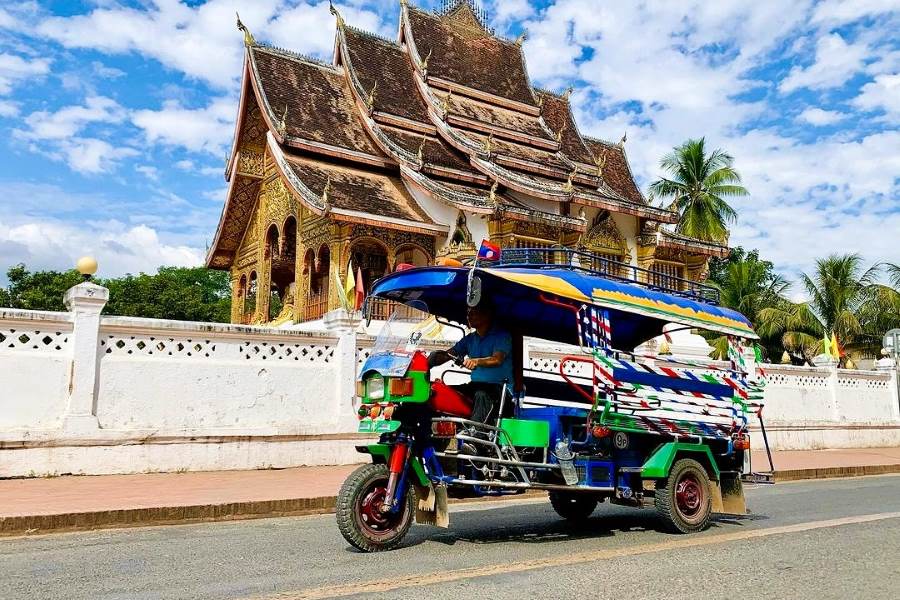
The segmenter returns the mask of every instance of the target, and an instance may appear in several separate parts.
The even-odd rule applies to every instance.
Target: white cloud
[[[50,59],[40,58],[27,59],[17,55],[8,53],[0,53],[0,95],[4,95],[10,93],[14,85],[33,77],[40,77],[49,73]]]
[[[815,62],[807,67],[794,66],[789,74],[781,83],[779,88],[784,94],[801,88],[820,89],[826,89],[842,86],[850,77],[864,69],[865,60],[869,54],[869,48],[863,43],[847,43],[840,34],[835,33],[821,37],[817,42]]]
[[[139,152],[133,148],[114,146],[103,140],[92,138],[71,138],[60,142],[59,149],[64,159],[72,170],[80,173],[91,174],[110,172],[116,168],[121,159],[137,156]],[[51,151],[50,157],[57,157]]]
[[[148,165],[140,165],[135,167],[135,171],[140,173],[149,179],[153,181],[159,181],[159,171],[156,167]]]
[[[249,21],[245,21],[259,40],[266,40],[277,46],[288,48],[294,51],[330,59],[333,52],[335,33],[335,18],[330,13],[328,3],[323,1],[316,4],[301,2],[292,7],[286,7],[276,11],[276,16],[271,22],[260,25],[258,30]],[[344,20],[352,26],[392,37],[396,35],[395,27],[399,12],[395,5],[391,6],[390,12],[382,15],[356,6],[336,3]],[[392,21],[387,29],[382,16]],[[304,35],[298,35],[297,31],[302,31]]]
[[[900,10],[896,0],[825,0],[817,5],[811,20],[815,24],[826,24],[833,25],[839,23],[851,22],[866,16],[873,16]]]
[[[874,80],[864,85],[859,96],[853,100],[853,104],[865,110],[873,110],[882,109],[891,117],[900,120],[900,73],[890,75],[877,75]]]
[[[0,117],[13,117],[18,116],[19,112],[19,106],[17,103],[10,101],[0,100]]]
[[[219,155],[223,154],[227,145],[231,141],[237,109],[237,100],[232,97],[223,97],[213,100],[206,108],[192,109],[185,108],[176,101],[167,101],[160,110],[137,110],[132,115],[133,124],[143,130],[148,143],[159,143],[169,146],[182,147],[192,151],[204,151]]]
[[[122,122],[126,115],[126,110],[113,99],[102,96],[91,96],[86,98],[84,105],[72,105],[64,107],[55,112],[39,111],[31,114],[24,120],[30,129],[23,132],[19,130],[19,134],[30,140],[62,139],[71,137],[88,125],[94,123],[114,124]]]
[[[93,74],[105,79],[116,79],[126,75],[125,71],[113,67],[109,67],[98,61],[93,61],[91,64]]]
[[[846,114],[839,111],[830,111],[814,107],[806,109],[798,115],[798,119],[813,125],[818,126],[830,125],[847,118]]]
[[[178,161],[173,165],[180,170],[188,171],[192,171],[195,169],[195,165],[193,161],[187,159]]]

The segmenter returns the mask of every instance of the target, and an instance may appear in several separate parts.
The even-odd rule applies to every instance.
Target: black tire
[[[392,549],[400,543],[407,533],[412,523],[414,512],[414,494],[411,485],[408,490],[399,515],[384,517],[380,515],[370,516],[371,512],[365,509],[377,502],[378,491],[386,487],[389,475],[388,467],[384,464],[368,464],[359,467],[345,480],[337,496],[336,517],[338,527],[343,537],[354,547],[364,552],[378,552]]]
[[[565,519],[573,521],[583,521],[588,519],[592,514],[596,508],[599,502],[597,498],[589,494],[581,493],[549,492],[549,499],[552,507],[558,515]]]
[[[709,524],[711,513],[711,494],[709,477],[704,467],[697,461],[690,459],[679,459],[673,465],[666,480],[657,481],[655,493],[655,506],[662,521],[664,529],[673,533],[694,533],[704,530]]]

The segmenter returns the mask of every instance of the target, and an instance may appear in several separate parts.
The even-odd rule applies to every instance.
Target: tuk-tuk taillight
[[[745,435],[740,435],[734,439],[733,444],[733,448],[736,450],[750,450],[750,441],[749,436]]]
[[[457,432],[457,428],[456,423],[445,421],[432,422],[432,432],[435,437],[454,437]]]
[[[591,432],[594,438],[600,439],[606,437],[608,437],[611,433],[611,431],[607,426],[597,425],[592,428]]]
[[[413,392],[413,379],[409,378],[399,378],[390,380],[390,386],[389,388],[391,397],[411,396]]]

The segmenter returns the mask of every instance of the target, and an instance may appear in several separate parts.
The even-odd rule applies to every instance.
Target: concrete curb
[[[201,505],[123,509],[78,513],[0,517],[0,537],[43,534],[60,532],[159,525],[188,524],[192,523],[335,513],[336,495],[324,497],[241,502],[211,505]],[[900,473],[900,464],[877,465],[788,470],[775,472],[775,482],[879,475]],[[451,499],[450,504],[483,502],[514,498],[525,498],[543,496],[543,491],[532,491],[511,496],[468,499]]]

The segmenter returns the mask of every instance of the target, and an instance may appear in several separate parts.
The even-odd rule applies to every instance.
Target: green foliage
[[[733,168],[733,157],[720,149],[716,149],[707,155],[704,137],[698,140],[688,140],[661,159],[660,166],[670,175],[653,182],[650,187],[651,194],[659,198],[673,200],[671,205],[679,214],[680,220],[677,226],[677,231],[691,237],[707,241],[724,242],[728,235],[727,226],[736,221],[737,215],[726,199],[750,195],[740,184],[741,180],[739,173]]]
[[[63,300],[66,290],[82,281],[81,275],[74,270],[64,272],[54,271],[43,271],[31,272],[21,263],[10,268],[7,272],[9,285],[0,296],[0,305],[15,308],[33,310],[66,311]]]
[[[230,283],[228,273],[202,268],[161,267],[156,275],[143,274],[97,280],[98,284],[110,289],[110,299],[104,310],[104,314],[154,318],[211,322],[230,322]],[[8,269],[9,288],[0,290],[0,305],[24,309],[64,311],[63,298],[66,290],[82,281],[82,277],[74,270],[66,272],[48,271],[29,272],[23,264]]]
[[[156,275],[140,274],[105,280],[99,282],[110,290],[110,300],[105,309],[105,314],[167,319],[212,322],[230,322],[230,285],[228,273],[202,268],[161,267]]]

